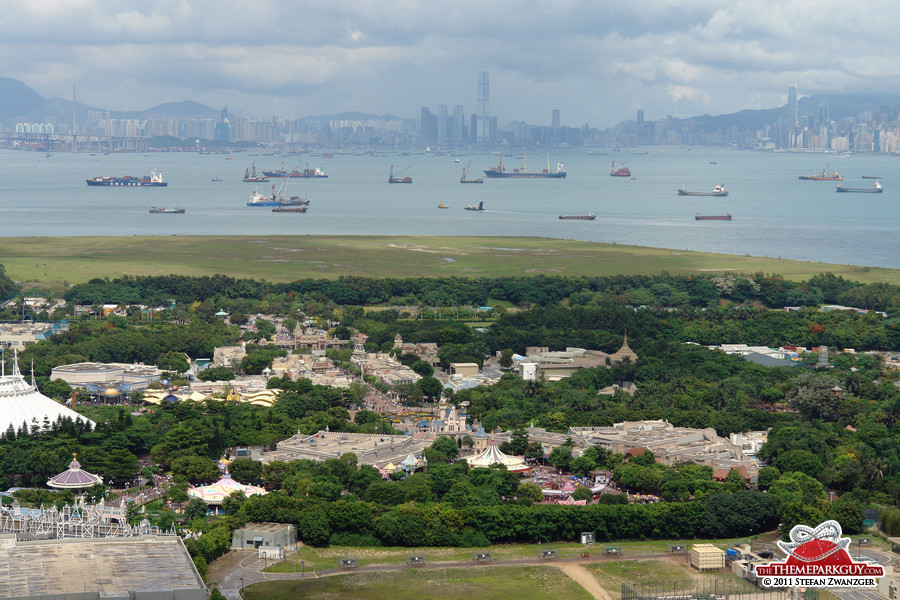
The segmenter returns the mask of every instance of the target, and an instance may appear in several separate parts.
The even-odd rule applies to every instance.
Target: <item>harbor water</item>
[[[546,237],[846,264],[900,268],[900,158],[881,155],[856,155],[765,153],[700,148],[652,147],[639,152],[578,149],[550,153],[551,171],[562,161],[569,173],[566,179],[485,179],[483,184],[460,185],[461,170],[471,161],[470,179],[498,163],[499,155],[490,152],[435,156],[416,154],[350,155],[335,153],[333,157],[255,155],[247,151],[230,155],[189,153],[106,154],[0,151],[0,234],[4,236],[195,235],[441,235]],[[245,169],[255,162],[257,170],[320,166],[329,176],[324,179],[289,179],[287,193],[311,199],[307,213],[272,213],[271,208],[245,206],[256,186],[265,193],[282,180],[256,184],[241,182]],[[148,176],[152,170],[161,171],[168,187],[88,187],[84,180],[97,176]],[[881,194],[836,193],[834,181],[800,181],[797,176],[826,169],[840,171],[846,187],[873,187],[874,181],[861,176],[882,176],[884,190]],[[546,169],[547,155],[510,152],[504,158],[505,168]],[[730,192],[727,197],[677,196],[677,190],[710,191],[718,183]],[[611,161],[630,167],[632,177],[609,177]],[[150,214],[149,207],[185,207],[185,214]],[[412,176],[413,184],[387,184],[391,164],[397,177]],[[595,213],[597,220],[559,220],[559,214],[581,215]],[[733,215],[732,221],[694,219],[698,215]],[[484,212],[462,210],[483,201]]]

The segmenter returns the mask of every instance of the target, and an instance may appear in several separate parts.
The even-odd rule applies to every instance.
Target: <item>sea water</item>
[[[562,161],[569,175],[564,179],[487,179],[481,184],[459,184],[460,172],[471,160],[470,179],[499,162],[497,153],[471,152],[462,156],[413,154],[335,155],[333,159],[300,155],[283,157],[242,152],[230,155],[189,153],[106,154],[0,151],[0,236],[192,235],[321,235],[534,236],[848,264],[900,268],[900,159],[882,155],[791,154],[676,147],[652,147],[635,151],[573,149],[549,154],[551,171]],[[308,213],[272,213],[271,208],[245,206],[255,188],[265,193],[282,181],[256,184],[241,182],[245,169],[255,162],[256,170],[320,166],[329,176],[325,179],[290,179],[287,194],[310,198]],[[153,170],[161,171],[168,187],[88,187],[84,180],[96,176],[147,176]],[[883,194],[835,193],[836,182],[798,180],[799,175],[824,169],[840,171],[846,187],[872,187],[875,181],[861,176],[883,176]],[[527,166],[529,171],[547,168],[547,154],[508,153],[503,159],[507,170]],[[728,198],[677,196],[677,190],[709,191],[720,182],[730,192]],[[609,177],[611,162],[631,168],[632,178]],[[149,207],[185,207],[185,214],[149,214]],[[412,176],[413,184],[387,184],[391,164],[396,176]],[[559,214],[578,214],[596,213],[596,220],[558,220]],[[733,215],[733,221],[695,221],[694,215]],[[465,211],[463,207],[484,202],[485,212]]]

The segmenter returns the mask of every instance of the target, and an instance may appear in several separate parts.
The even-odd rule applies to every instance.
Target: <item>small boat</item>
[[[826,168],[811,175],[807,173],[799,176],[799,180],[831,181],[842,181],[843,179],[836,170],[829,175],[827,173],[828,165]]]
[[[731,221],[733,216],[729,213],[725,215],[702,215],[698,212],[695,216],[695,220],[722,220]]]
[[[261,174],[257,174],[255,167],[255,161],[249,169],[245,169],[245,173],[242,181],[247,182],[266,182],[270,179],[266,176]]]
[[[442,203],[438,205],[439,210],[440,209],[447,209],[450,208],[446,205]]]
[[[725,190],[723,185],[716,184],[711,192],[704,192],[688,191],[683,187],[677,191],[679,196],[706,196],[723,197],[728,196],[729,192]]]
[[[460,183],[467,184],[467,183],[478,184],[483,184],[483,178],[471,179],[467,179],[466,176],[471,164],[470,160],[467,167],[462,170],[462,174],[460,179]]]
[[[610,176],[615,177],[631,177],[631,173],[629,168],[625,166],[625,162],[617,169],[616,169],[614,160],[611,166]]]
[[[214,177],[210,180],[213,182],[218,182],[222,181],[222,179],[218,177]]]
[[[882,179],[882,176],[877,176],[865,175],[861,175],[862,179]]]
[[[163,207],[150,207],[149,213],[154,214],[182,214],[186,213],[185,208]]]
[[[836,192],[870,193],[882,193],[883,190],[882,185],[880,180],[876,180],[873,187],[869,188],[861,188],[845,187],[840,184],[836,185]]]
[[[454,163],[459,163],[461,162],[460,159],[456,158],[455,160],[454,158]]]
[[[412,179],[410,176],[400,177],[395,177],[393,171],[393,165],[391,165],[389,176],[388,183],[392,184],[397,183],[403,183],[408,184],[412,183]]]
[[[464,206],[464,210],[471,211],[476,211],[480,212],[485,210],[483,206],[483,202],[479,202],[478,206],[472,205],[471,204],[465,207]]]
[[[279,213],[304,213],[308,211],[308,206],[285,206],[281,205],[272,209],[272,212]]]
[[[715,161],[710,161],[709,164],[712,165],[717,165],[717,162]]]
[[[595,220],[597,216],[593,213],[589,213],[585,215],[559,215],[559,220]]]

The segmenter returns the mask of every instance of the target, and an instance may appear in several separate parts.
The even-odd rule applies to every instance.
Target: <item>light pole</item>
[[[304,574],[304,561],[302,560],[300,561],[301,565],[301,578],[303,578]]]
[[[240,594],[242,598],[243,596],[244,578],[242,577],[240,577],[240,583],[241,581],[240,590]]]

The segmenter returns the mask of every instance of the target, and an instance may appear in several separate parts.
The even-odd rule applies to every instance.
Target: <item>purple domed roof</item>
[[[86,488],[98,483],[102,483],[102,477],[87,472],[82,469],[80,464],[73,455],[73,459],[69,466],[68,470],[61,473],[49,479],[47,485],[54,488],[75,489]]]

